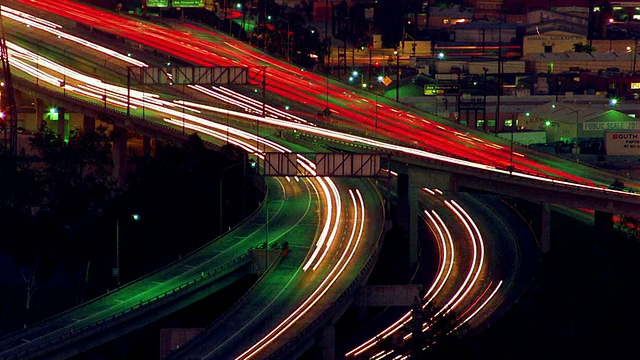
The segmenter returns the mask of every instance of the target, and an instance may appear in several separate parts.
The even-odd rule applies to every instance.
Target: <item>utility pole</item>
[[[499,33],[498,56],[498,83],[496,103],[496,108],[494,132],[497,134],[499,129],[498,127],[500,120],[500,99],[502,88],[502,43],[501,36],[502,24],[502,20],[500,20],[499,27]]]
[[[396,101],[399,102],[399,86],[400,78],[399,59],[399,54],[398,50],[395,50],[394,53],[396,56]]]
[[[632,68],[632,76],[634,76],[636,71],[636,64],[637,54],[638,36],[635,36],[634,48],[634,52]]]
[[[0,10],[0,56],[2,61],[2,65],[4,80],[5,95],[7,98],[6,105],[8,110],[5,114],[5,118],[8,118],[9,126],[9,143],[5,145],[13,156],[17,156],[17,108],[15,98],[15,93],[13,88],[8,55],[8,49],[6,45],[6,40],[3,22],[3,17]],[[0,112],[4,112],[6,109],[0,109]]]

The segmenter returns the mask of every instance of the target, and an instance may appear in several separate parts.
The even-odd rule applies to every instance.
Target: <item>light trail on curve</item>
[[[455,292],[447,291],[447,301],[440,300],[444,305],[422,325],[422,332],[430,331],[432,324],[462,305],[463,300],[466,305],[456,318],[457,323],[449,332],[455,331],[468,322],[490,303],[503,283],[500,281],[494,287],[490,281],[478,295],[471,295],[472,288],[474,293],[478,292],[479,285],[477,281],[486,260],[484,253],[484,242],[482,235],[469,214],[456,202],[452,200],[442,199],[443,205],[457,220],[464,230],[465,236],[473,250],[471,259],[466,271],[466,275],[462,283],[455,285]],[[442,297],[441,293],[445,285],[450,282],[449,287],[454,284],[455,279],[450,278],[456,260],[454,238],[446,223],[436,211],[432,210],[424,210],[425,219],[440,249],[440,257],[438,269],[429,289],[422,296],[423,301],[422,308],[425,309],[438,298]],[[374,350],[381,340],[399,336],[402,341],[406,341],[411,337],[411,333],[401,335],[407,325],[413,318],[412,312],[407,312],[395,322],[344,355],[348,358],[356,358],[383,359],[388,357],[399,356],[393,350],[381,351],[368,355],[365,354]],[[443,193],[435,189],[424,188],[423,191],[435,198],[439,198]]]

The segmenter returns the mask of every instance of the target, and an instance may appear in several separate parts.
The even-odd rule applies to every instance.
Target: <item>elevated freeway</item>
[[[383,221],[364,221],[384,218],[380,196],[375,187],[365,180],[335,181],[319,178],[300,180],[277,178],[269,181],[269,192],[260,210],[228,235],[216,240],[205,248],[167,267],[81,306],[1,339],[2,349],[0,359],[69,357],[115,338],[167,315],[218,290],[253,269],[262,262],[258,250],[246,251],[264,243],[288,243],[291,255],[283,260],[286,264],[283,269],[297,269],[290,280],[291,284],[300,283],[299,278],[306,279],[304,287],[296,287],[296,294],[305,306],[305,313],[323,314],[330,310],[334,297],[364,281],[375,260],[377,244],[380,237]],[[184,134],[184,127],[169,125],[160,118],[157,111],[148,110],[145,118],[126,113],[122,106],[113,105],[103,98],[93,98],[66,91],[68,86],[82,86],[82,81],[70,75],[65,77],[65,83],[62,87],[46,83],[25,74],[30,70],[17,71],[17,87],[24,91],[55,102],[61,106],[103,119],[123,128],[137,130],[150,136],[178,137]],[[286,150],[286,148],[251,134],[242,133],[248,140],[226,129],[226,141],[238,141],[247,149],[254,147],[253,152],[258,160],[262,156],[257,148]],[[277,293],[281,277],[263,277],[255,289]],[[307,322],[294,321],[286,327],[297,334],[313,317],[306,316]],[[296,303],[286,298],[280,298],[279,302],[286,302],[289,309],[295,309]],[[308,272],[300,270],[304,259],[306,267],[313,265]],[[313,294],[316,299],[310,303],[302,300]],[[351,206],[356,193],[358,201]],[[295,149],[309,149],[298,145]],[[270,258],[269,251],[262,251]],[[317,287],[324,289],[318,294]],[[221,142],[214,137],[212,142]]]

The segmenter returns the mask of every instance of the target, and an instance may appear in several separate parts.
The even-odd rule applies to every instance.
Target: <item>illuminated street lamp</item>
[[[396,101],[399,101],[399,86],[400,78],[399,59],[399,54],[397,50],[394,50],[394,54],[396,57]]]
[[[119,220],[117,217],[116,222],[116,267],[112,269],[112,275],[116,277],[116,282],[118,288],[120,285],[120,245],[119,247],[120,241],[120,234]],[[131,218],[135,221],[140,221],[140,214],[130,214]]]

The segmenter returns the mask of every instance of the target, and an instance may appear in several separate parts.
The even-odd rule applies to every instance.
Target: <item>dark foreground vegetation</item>
[[[208,150],[196,135],[183,144],[158,146],[153,157],[148,155],[133,159],[129,164],[131,171],[122,187],[112,178],[111,139],[105,128],[99,128],[94,132],[78,134],[66,144],[48,130],[33,137],[32,146],[38,150],[39,156],[14,158],[5,152],[0,153],[0,283],[0,336],[79,304],[104,293],[117,286],[113,270],[116,266],[116,237],[119,237],[120,258],[119,283],[126,283],[181,257],[216,237],[222,225],[225,230],[241,221],[244,210],[247,214],[257,206],[260,195],[255,187],[247,185],[247,196],[243,197],[242,179],[251,169],[244,153],[226,145],[219,152]],[[224,175],[224,221],[220,222],[220,175]],[[243,199],[248,202],[243,210]]]

